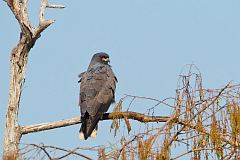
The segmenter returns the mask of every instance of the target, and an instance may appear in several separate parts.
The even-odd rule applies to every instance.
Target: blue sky
[[[167,1],[159,0],[132,0],[112,1],[108,0],[94,1],[54,1],[63,4],[67,7],[61,10],[53,9],[47,9],[46,18],[56,19],[55,23],[46,30],[30,52],[25,84],[20,106],[19,119],[20,125],[26,125],[63,119],[79,115],[78,101],[79,87],[77,75],[86,69],[93,54],[102,51],[107,52],[110,56],[111,64],[119,82],[117,86],[116,101],[127,94],[151,97],[161,99],[174,96],[177,83],[178,75],[185,64],[193,63],[197,65],[202,74],[204,88],[220,88],[231,80],[235,83],[239,83],[240,76],[239,71],[240,65],[239,61],[240,57],[240,0],[200,0],[171,0]],[[10,51],[16,44],[19,38],[19,26],[6,4],[2,0],[0,7],[1,22],[0,39],[0,71],[1,75],[0,88],[0,138],[3,142],[3,128],[8,96],[9,78],[9,63]],[[98,138],[84,142],[78,140],[78,133],[79,125],[23,136],[21,143],[41,143],[71,148],[78,146],[93,146],[114,141],[113,133],[109,133],[110,122],[101,122]],[[31,21],[34,25],[38,25],[38,3],[30,0],[29,9]],[[134,109],[144,112],[148,105],[142,101]],[[2,143],[0,143],[0,152],[2,152]]]

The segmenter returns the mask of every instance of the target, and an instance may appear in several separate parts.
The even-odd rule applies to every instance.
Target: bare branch
[[[39,15],[39,20],[40,24],[45,21],[44,16],[45,16],[45,12],[48,1],[49,0],[41,0],[41,3]]]
[[[54,146],[50,146],[42,144],[36,145],[38,144],[29,144],[25,147],[25,151],[26,149],[28,153],[30,151],[37,149],[40,149],[45,154],[49,159],[50,160],[58,160],[63,159],[69,156],[73,155],[78,156],[85,159],[89,160],[93,160],[93,159],[87,156],[77,152],[77,151],[83,149],[79,147],[78,147],[72,150],[69,150],[67,149]],[[56,151],[61,151],[65,153],[65,154],[59,157],[54,157],[55,155],[50,156],[52,152],[53,150]],[[31,146],[34,148],[28,149]],[[51,149],[51,151],[48,150]],[[27,153],[26,152],[24,153],[23,154]]]
[[[75,118],[71,118],[53,122],[50,122],[32,125],[26,126],[21,127],[21,132],[23,135],[25,134],[37,132],[47,130],[64,127],[81,123],[80,118],[78,117],[73,117]],[[150,116],[139,113],[133,112],[114,112],[112,113],[106,113],[102,116],[101,120],[105,120],[116,119],[121,119],[125,117],[128,119],[131,119],[136,120],[140,122],[146,123],[147,122],[164,122],[168,121],[169,117],[157,116]]]
[[[41,131],[48,130],[56,128],[59,128],[72,125],[78,124],[80,123],[80,119],[79,117],[75,117],[73,118],[67,119],[54,122],[51,122],[38,124],[26,126],[21,127],[21,131],[23,135],[25,134],[37,132]]]
[[[42,150],[47,156],[50,160],[52,160],[52,158],[48,152],[46,150],[44,146],[37,145],[35,144],[30,144],[33,145],[35,147],[36,147]]]
[[[207,150],[214,150],[214,148],[200,148],[196,149],[190,150],[175,157],[170,160],[175,160],[183,156],[193,152]]]
[[[58,8],[61,9],[66,7],[63,5],[55,5],[49,4],[45,7],[50,8]]]
[[[34,37],[38,38],[39,37],[41,32],[42,32],[49,26],[53,23],[56,21],[51,19],[49,20],[45,20],[45,14],[46,8],[65,8],[65,6],[63,5],[50,5],[48,4],[48,0],[41,0],[41,2],[39,14],[39,26],[35,29],[33,33]]]
[[[29,37],[32,37],[30,36],[33,28],[32,27],[29,19],[27,7],[27,3],[26,0],[18,0],[12,1],[14,0],[8,0],[7,3],[9,7],[18,21],[19,24],[21,29],[22,33]]]

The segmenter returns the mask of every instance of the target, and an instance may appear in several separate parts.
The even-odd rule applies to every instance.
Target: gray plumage
[[[117,80],[109,64],[109,58],[108,54],[100,52],[94,55],[88,67],[87,71],[80,74],[80,95],[79,102],[81,113],[81,120],[82,124],[80,130],[80,139],[86,139],[91,135],[93,131],[97,130],[97,125],[102,114],[106,112],[111,104],[114,102],[116,84]]]

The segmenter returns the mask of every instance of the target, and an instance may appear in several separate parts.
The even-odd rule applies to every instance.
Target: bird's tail
[[[81,118],[82,123],[79,134],[79,137],[82,141],[83,139],[87,140],[88,137],[92,137],[95,138],[97,134],[97,124],[99,120],[100,116],[98,115],[97,115],[93,117],[89,116],[89,114],[85,114],[85,116]]]
[[[96,138],[97,132],[97,126],[92,132],[90,136],[92,138]],[[84,133],[80,131],[79,134],[79,139],[82,140],[86,140],[84,136]]]

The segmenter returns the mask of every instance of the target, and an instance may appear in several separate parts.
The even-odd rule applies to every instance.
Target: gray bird
[[[80,130],[79,138],[87,140],[88,137],[96,137],[97,125],[101,116],[107,111],[109,107],[114,101],[115,96],[115,92],[117,80],[109,64],[109,55],[105,53],[101,52],[102,53],[97,53],[93,56],[86,72],[84,72],[79,75],[80,79],[80,93],[79,104],[81,112],[81,120],[82,124]]]

